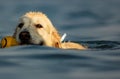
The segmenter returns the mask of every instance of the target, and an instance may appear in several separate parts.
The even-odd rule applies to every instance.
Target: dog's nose
[[[28,31],[24,31],[19,34],[19,39],[20,39],[22,43],[29,43],[30,37],[30,33]]]

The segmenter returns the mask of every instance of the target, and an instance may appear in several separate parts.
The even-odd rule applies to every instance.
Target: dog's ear
[[[16,28],[13,34],[13,37],[16,38],[17,30],[17,28]]]
[[[61,37],[53,25],[51,26],[49,26],[50,36],[51,36],[52,46],[54,47],[61,48],[61,40],[60,42]]]
[[[61,39],[59,34],[55,31],[53,31],[51,36],[52,44],[53,47],[61,48],[61,44],[60,39]]]
[[[52,24],[51,21],[48,26],[48,33],[50,34],[51,38],[52,46],[54,47],[61,48],[61,40],[60,42],[61,37],[58,32]]]
[[[49,25],[48,24],[49,31],[50,37],[51,35],[52,46],[54,47],[61,48],[61,40],[60,42],[61,37],[55,28],[52,24],[51,21]]]
[[[55,27],[54,27],[52,23],[45,14],[44,16],[45,18],[44,19],[47,25],[47,29],[46,29],[49,34],[50,34],[51,38],[52,46],[54,47],[61,48],[61,44],[60,40],[61,38]]]
[[[20,29],[17,25],[13,34],[13,37],[16,38],[17,31],[18,33],[20,31]]]

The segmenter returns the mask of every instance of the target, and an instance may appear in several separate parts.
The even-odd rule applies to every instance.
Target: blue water
[[[43,46],[30,45],[26,46],[17,46],[9,48],[0,49],[0,79],[120,79],[120,0],[65,0],[31,0],[5,0],[0,2],[0,39],[1,39],[5,36],[12,35],[15,28],[18,23],[18,20],[20,16],[29,11],[41,11],[48,15],[48,16],[52,21],[54,25],[59,31],[62,34],[67,33],[67,38],[66,36],[65,41],[74,41],[82,44],[89,47],[88,48],[87,50],[66,50],[54,48]]]

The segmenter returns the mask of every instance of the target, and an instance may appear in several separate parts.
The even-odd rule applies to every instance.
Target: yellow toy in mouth
[[[1,48],[4,48],[14,46],[19,45],[19,44],[14,37],[10,36],[5,36],[7,37],[2,38],[1,43]]]

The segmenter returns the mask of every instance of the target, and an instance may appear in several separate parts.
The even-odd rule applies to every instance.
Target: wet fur
[[[20,18],[20,22],[19,23],[23,22],[26,23],[27,21],[31,21],[27,23],[29,24],[29,23],[33,25],[28,25],[22,27],[26,27],[26,30],[28,26],[30,28],[34,27],[35,23],[36,24],[40,24],[43,25],[43,30],[41,31],[45,32],[46,36],[42,36],[45,34],[40,33],[40,28],[38,32],[39,32],[40,36],[40,37],[35,38],[38,39],[38,38],[44,41],[46,46],[54,47],[58,48],[67,49],[80,49],[82,50],[87,49],[85,47],[77,43],[70,42],[66,42],[62,43],[61,41],[61,37],[57,30],[56,29],[46,15],[41,12],[29,12],[27,13]],[[17,40],[18,41],[20,42],[19,37],[18,39],[19,32],[22,30],[18,27],[16,27],[16,29],[13,35],[13,38],[14,36]],[[35,21],[34,19],[35,17]],[[36,28],[32,28],[34,29]],[[34,31],[33,33],[35,33]]]

